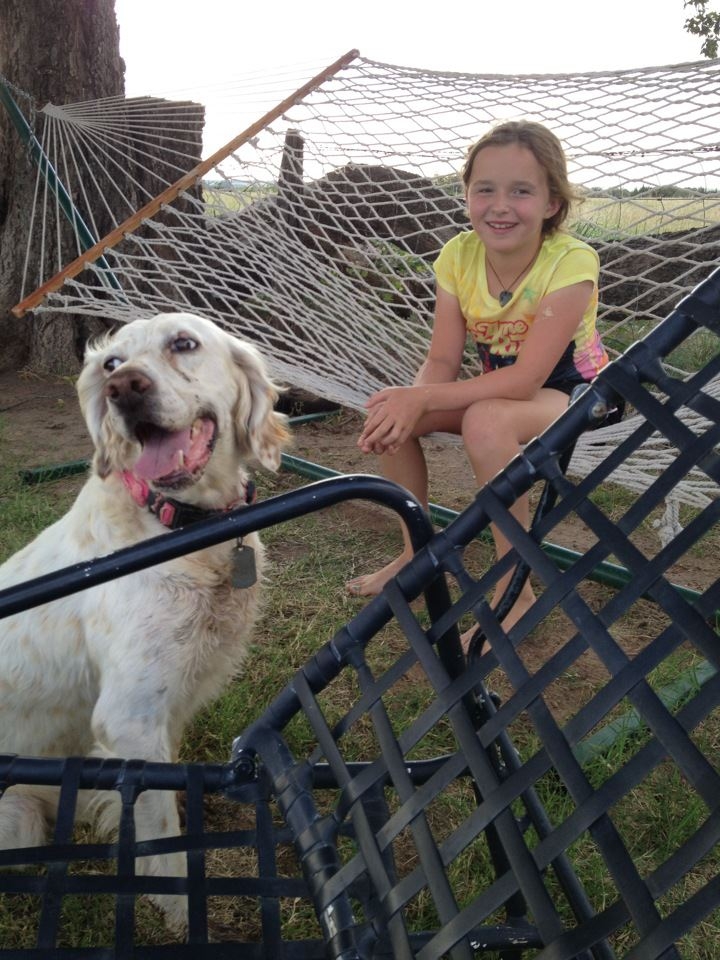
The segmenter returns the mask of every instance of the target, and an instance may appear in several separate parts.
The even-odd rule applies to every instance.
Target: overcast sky
[[[396,0],[272,0],[264,3],[223,0],[198,4],[192,0],[115,0],[120,32],[120,49],[126,63],[126,89],[129,96],[197,90],[257,71],[270,76],[297,64],[328,65],[350,49],[357,48],[363,57],[402,66],[474,73],[555,73],[610,70],[672,64],[700,60],[700,39],[690,36],[682,27],[688,15],[681,0],[602,0],[596,4],[567,0],[459,0],[451,3]]]

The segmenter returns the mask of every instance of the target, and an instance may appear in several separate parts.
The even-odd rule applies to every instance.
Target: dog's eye
[[[189,352],[195,350],[199,345],[198,341],[188,336],[178,336],[173,341],[171,346],[172,352]]]
[[[103,364],[104,369],[109,372],[113,372],[124,361],[119,357],[113,356],[106,359]]]

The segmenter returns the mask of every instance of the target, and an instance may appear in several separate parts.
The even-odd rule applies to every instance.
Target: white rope
[[[207,98],[206,126],[215,126],[219,113],[246,116],[255,133],[223,156],[205,176],[104,253],[123,290],[109,289],[98,266],[67,282],[39,308],[127,320],[150,312],[183,309],[204,313],[263,348],[275,377],[358,410],[379,386],[408,383],[424,357],[430,338],[434,297],[432,262],[445,240],[467,226],[458,174],[466,147],[496,121],[523,116],[547,124],[564,142],[573,181],[585,191],[586,199],[573,213],[573,229],[598,248],[602,263],[599,323],[612,356],[652,328],[711,270],[720,231],[720,101],[720,61],[574,75],[488,76],[432,72],[355,59],[275,119],[257,129],[259,77],[228,86],[219,109]],[[62,142],[63,167],[84,220],[96,230],[99,213],[116,227],[198,162],[192,148],[203,108],[190,101],[175,103],[154,97],[116,98],[43,108],[51,148]],[[673,457],[673,451],[651,439],[613,478],[635,490],[644,489]],[[624,423],[583,436],[570,469],[583,475],[638,425],[631,415]],[[699,469],[678,484],[678,501],[701,507],[717,491]],[[33,285],[45,283],[44,231],[32,227],[27,262],[41,264]],[[682,376],[702,363],[702,338],[697,356],[674,355],[669,368]],[[288,81],[264,81],[263,104]]]
[[[657,530],[663,548],[669,545],[683,530],[679,517],[679,502],[674,498],[668,498],[666,501],[666,507],[665,512],[662,518],[654,521],[652,526]]]

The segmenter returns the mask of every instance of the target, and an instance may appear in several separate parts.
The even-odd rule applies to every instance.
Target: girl
[[[462,172],[471,230],[455,237],[443,247],[436,262],[437,295],[433,333],[428,355],[411,386],[386,388],[369,397],[367,419],[358,443],[363,452],[380,454],[382,474],[407,488],[428,508],[428,475],[419,438],[437,430],[460,434],[478,485],[486,483],[518,453],[522,445],[545,429],[566,408],[573,386],[592,379],[608,360],[596,329],[599,259],[593,248],[561,231],[573,197],[562,148],[556,137],[539,123],[520,121],[499,124],[470,148]],[[375,595],[413,556],[406,530],[402,554],[381,569],[347,583],[351,595]],[[483,372],[471,379],[457,380],[468,332],[477,346]],[[502,625],[508,630],[535,600],[529,581]],[[513,505],[514,516],[527,527],[530,518],[527,497]],[[492,527],[498,558],[510,548],[505,537]],[[498,583],[492,603],[499,601],[511,574]],[[472,630],[462,638],[466,648]]]

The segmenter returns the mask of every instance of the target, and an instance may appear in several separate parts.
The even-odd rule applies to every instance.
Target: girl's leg
[[[382,476],[399,484],[412,492],[424,507],[428,509],[428,475],[426,462],[419,440],[411,437],[395,454],[384,454],[379,457],[379,466]],[[413,549],[407,529],[401,522],[403,542],[403,550],[398,556],[381,568],[368,574],[362,575],[351,580],[346,585],[348,592],[355,596],[371,596],[380,593],[387,582],[399,572],[413,556]]]
[[[404,444],[393,454],[384,454],[379,459],[381,476],[400,484],[413,494],[427,511],[429,502],[428,489],[428,474],[426,462],[419,438],[435,431],[459,433],[462,420],[462,412],[431,414],[421,419],[416,427],[416,434]],[[386,583],[400,571],[413,556],[413,549],[406,526],[402,523],[403,549],[402,553],[380,569],[353,579],[346,584],[347,591],[354,596],[372,596],[381,592]]]
[[[476,403],[466,411],[462,428],[464,445],[479,487],[489,481],[519,453],[522,446],[542,431],[567,408],[568,400],[567,395],[552,389],[542,389],[531,401],[521,401],[497,399]],[[503,622],[504,629],[509,630],[530,607],[536,598],[528,579],[515,603]],[[525,529],[529,528],[529,497],[523,496],[509,510]],[[498,560],[512,547],[507,539],[495,525],[490,525]],[[495,606],[501,598],[512,576],[512,570],[497,583],[491,605]],[[463,643],[466,649],[475,628],[463,634]]]

